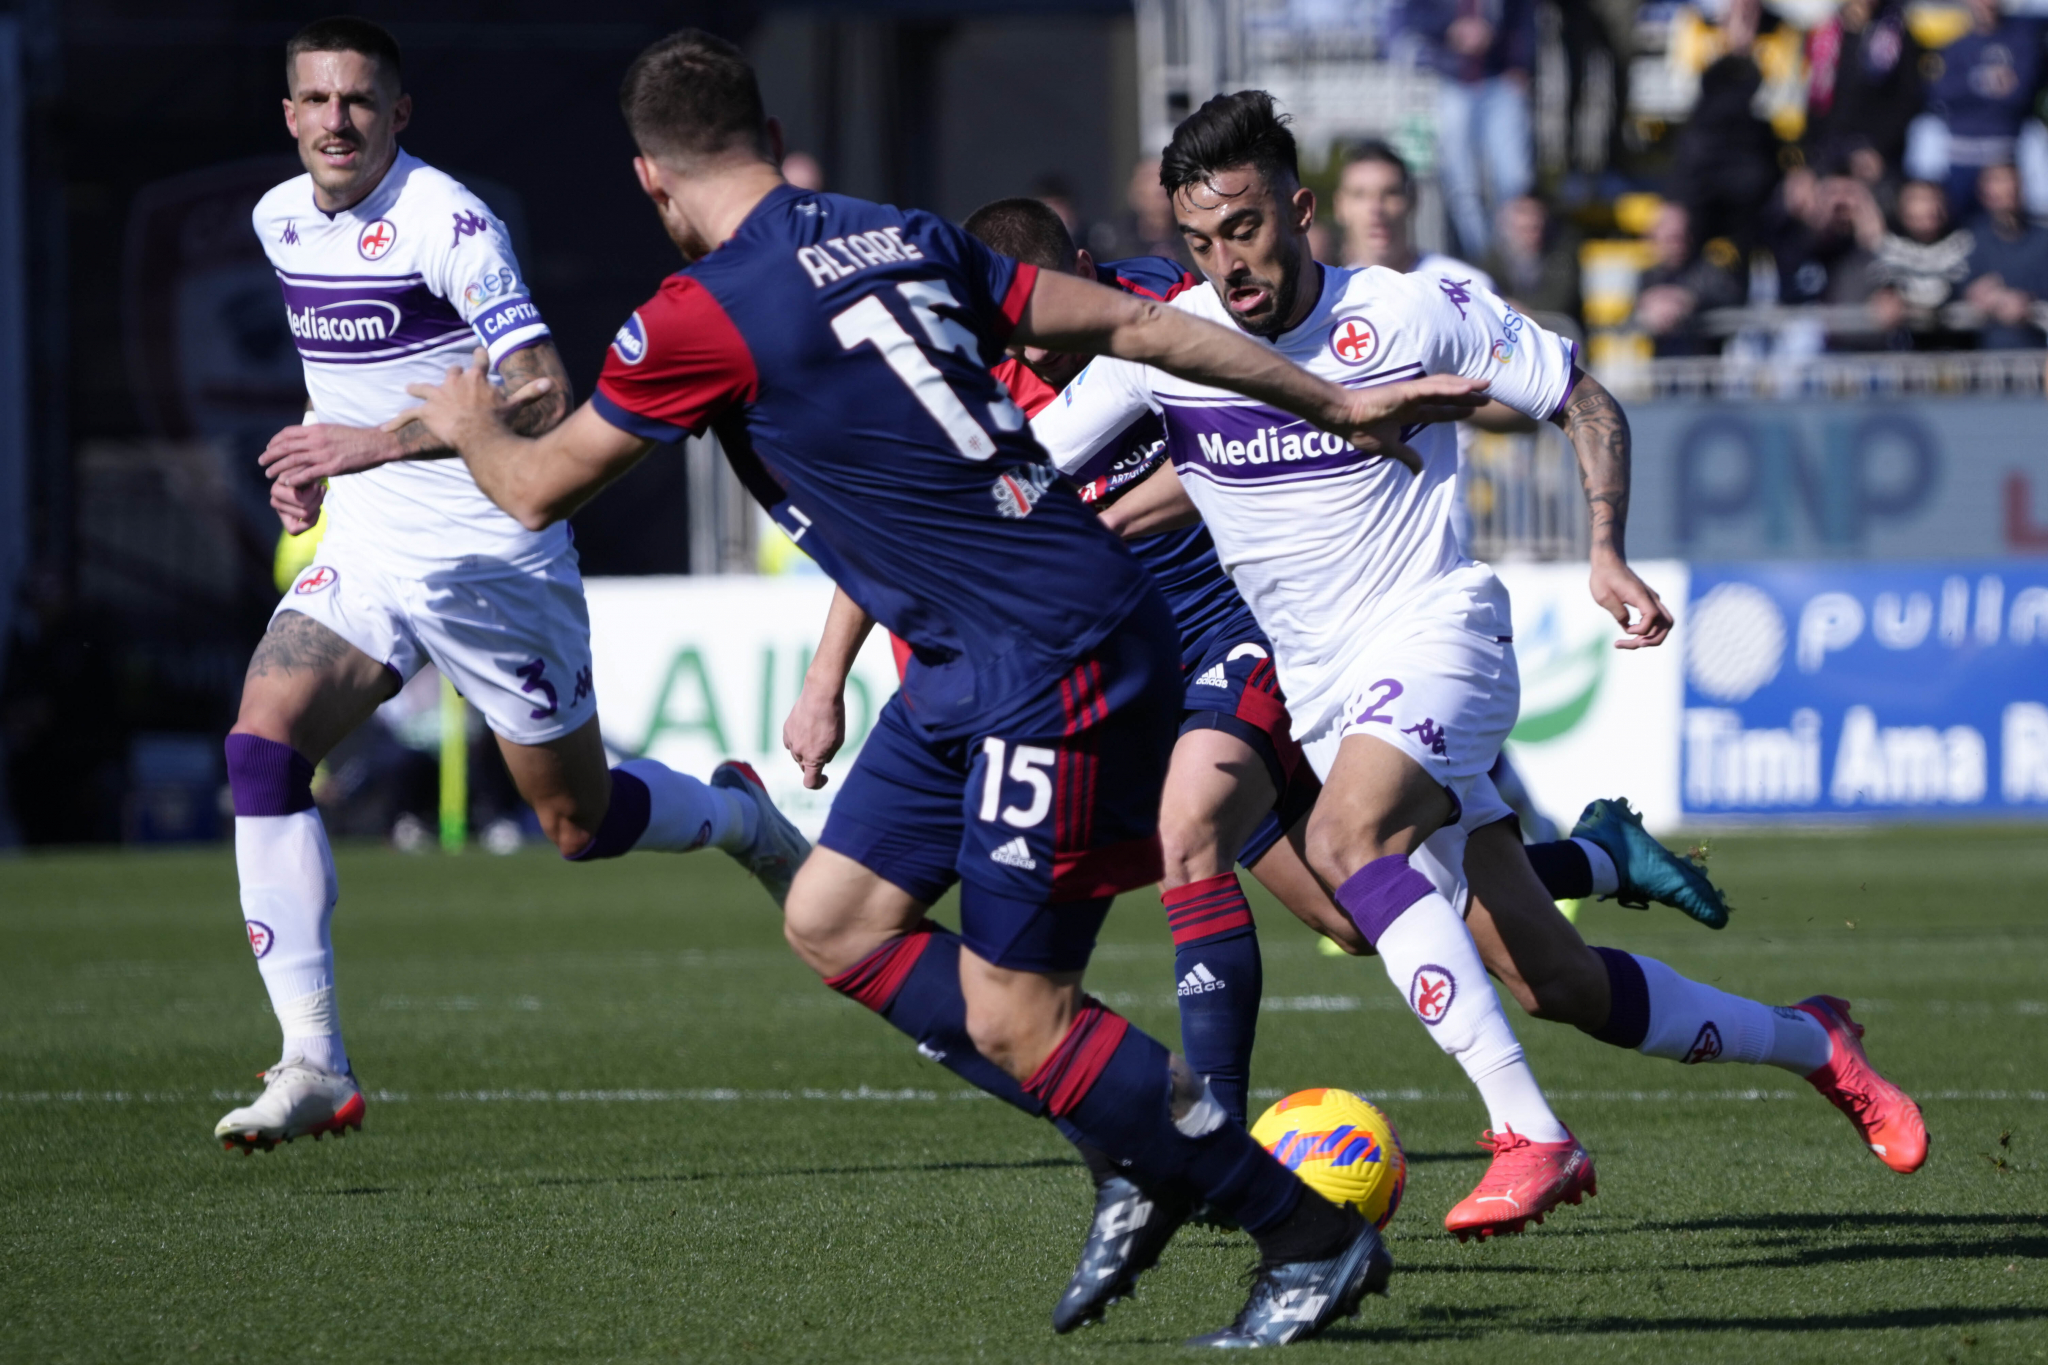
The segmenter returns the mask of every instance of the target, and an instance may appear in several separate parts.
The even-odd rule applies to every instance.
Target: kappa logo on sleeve
[[[492,226],[489,219],[473,211],[458,211],[453,214],[453,236],[450,247],[459,246],[465,237],[476,235],[490,231]]]
[[[611,348],[622,362],[630,366],[639,364],[645,358],[648,349],[646,328],[636,310],[616,333]]]

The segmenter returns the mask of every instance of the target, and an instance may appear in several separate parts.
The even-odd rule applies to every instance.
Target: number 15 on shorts
[[[985,823],[999,821],[1018,829],[1030,829],[1042,823],[1051,809],[1055,785],[1050,774],[1057,761],[1057,751],[1047,747],[1019,744],[1012,748],[1003,739],[991,736],[983,740],[983,751],[986,761],[978,818]],[[1006,805],[1005,768],[1009,783],[1026,789],[1026,800],[1021,804]]]

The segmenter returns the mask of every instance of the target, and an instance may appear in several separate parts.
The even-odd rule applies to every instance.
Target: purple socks
[[[1376,946],[1382,936],[1398,917],[1415,904],[1434,892],[1434,886],[1426,877],[1412,868],[1406,855],[1390,855],[1374,860],[1337,887],[1334,898],[1355,923],[1368,942]]]
[[[236,733],[228,736],[225,743],[226,764],[237,817],[268,817],[289,815],[314,808],[310,785],[315,768],[291,746],[253,735]]]

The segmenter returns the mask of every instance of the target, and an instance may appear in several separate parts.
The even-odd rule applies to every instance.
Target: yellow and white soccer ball
[[[1383,1230],[1397,1210],[1405,1187],[1406,1159],[1395,1128],[1385,1114],[1358,1095],[1339,1089],[1309,1089],[1289,1095],[1270,1107],[1252,1126],[1251,1136],[1309,1186],[1333,1202],[1353,1208]]]

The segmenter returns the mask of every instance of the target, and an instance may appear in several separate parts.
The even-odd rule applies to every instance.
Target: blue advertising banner
[[[1685,684],[1681,745],[1681,803],[1687,816],[1937,817],[2048,816],[2048,563],[1986,561],[1919,566],[1834,564],[1695,564],[1684,622]]]

